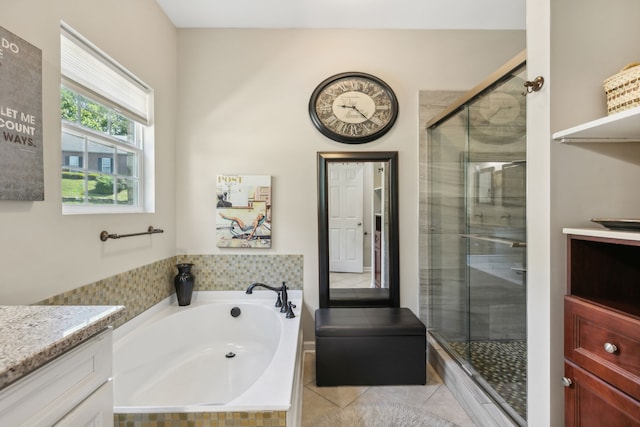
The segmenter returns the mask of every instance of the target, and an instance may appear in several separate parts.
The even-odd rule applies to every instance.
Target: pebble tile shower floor
[[[527,385],[526,381],[527,363],[527,341],[472,341],[470,355],[471,365],[491,386],[522,418],[527,419]],[[451,348],[466,360],[467,343],[450,343]]]

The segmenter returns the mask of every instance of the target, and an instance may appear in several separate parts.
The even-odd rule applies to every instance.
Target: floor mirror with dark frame
[[[398,153],[394,151],[376,152],[319,152],[317,156],[318,166],[318,234],[319,264],[319,308],[342,307],[399,307],[400,300],[399,287],[398,184]],[[336,204],[341,199],[346,201],[350,208],[354,206],[353,187],[346,183],[342,190],[334,185],[333,178],[339,179],[343,169],[345,175],[351,176],[361,169],[365,169],[365,183],[360,185],[367,193],[365,197],[368,214],[363,218],[350,218],[354,225],[343,232],[334,227],[332,223],[340,223],[334,218],[340,210]],[[370,254],[364,255],[372,260],[366,273],[349,273],[347,268],[335,267],[340,250],[352,254],[354,243],[359,251],[361,245],[370,249]],[[350,239],[355,234],[358,238],[365,236],[364,246],[362,240],[338,244],[338,239],[348,235]],[[354,279],[351,285],[337,285],[336,277]],[[367,275],[371,277],[362,280],[356,278]],[[355,279],[364,284],[356,284]],[[371,170],[367,176],[366,170]]]

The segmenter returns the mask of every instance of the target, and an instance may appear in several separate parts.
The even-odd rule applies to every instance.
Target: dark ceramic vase
[[[195,277],[191,272],[192,263],[181,263],[176,265],[178,272],[174,279],[174,283],[179,306],[185,306],[190,305]]]

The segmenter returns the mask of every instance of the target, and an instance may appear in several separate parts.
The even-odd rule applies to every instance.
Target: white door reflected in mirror
[[[337,307],[399,307],[399,287],[398,194],[398,153],[394,151],[368,152],[363,151],[346,152],[319,152],[317,157],[318,163],[318,206],[319,296],[320,308]]]
[[[363,163],[333,163],[328,167],[329,223],[329,263],[331,272],[354,273],[363,273],[363,245],[364,239],[363,216]]]
[[[385,277],[386,269],[386,216],[385,189],[387,185],[385,175],[386,162],[333,162],[328,165],[327,172],[329,263],[330,288],[387,288],[388,284]]]

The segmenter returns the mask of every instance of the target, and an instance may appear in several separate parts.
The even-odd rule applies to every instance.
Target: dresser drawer
[[[567,296],[565,300],[565,333],[564,352],[566,358],[635,398],[640,400],[640,321],[636,318],[619,313],[575,297]]]

